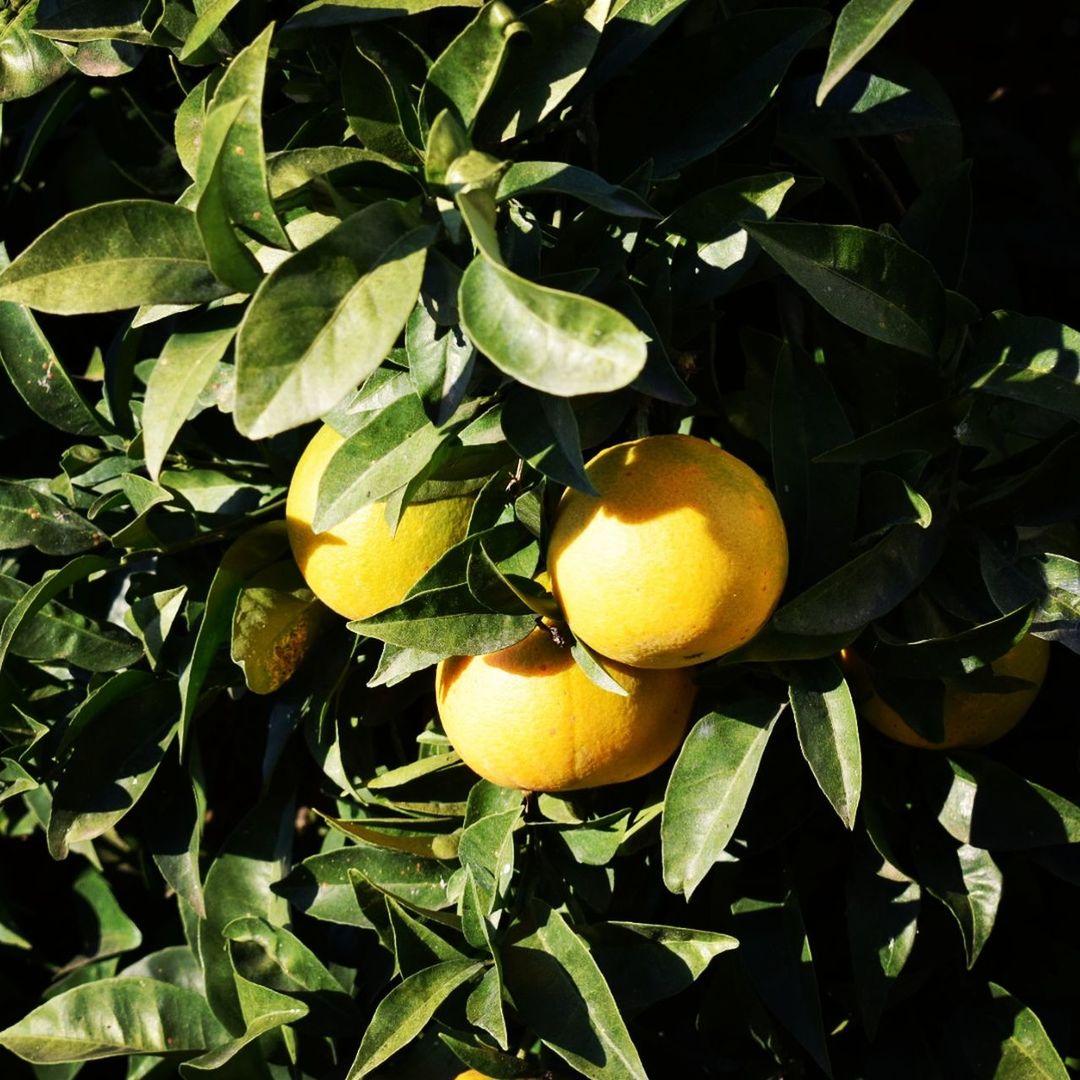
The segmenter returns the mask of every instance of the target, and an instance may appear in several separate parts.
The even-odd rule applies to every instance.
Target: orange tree
[[[1069,326],[1079,267],[1068,115],[1057,108],[1074,20],[1051,4],[984,29],[947,5],[888,0],[792,4],[702,0],[5,0],[0,6],[3,441],[0,520],[0,1073],[6,1077],[450,1078],[470,1070],[488,1077],[1065,1077],[1080,1058],[1078,756],[1080,335]],[[624,669],[559,620],[571,571],[542,578],[563,490],[587,529],[601,476],[584,463],[608,446],[676,432],[716,443],[764,479],[782,513],[790,563],[785,580],[776,528],[735,527],[707,477],[671,460],[621,522],[675,515],[634,558],[606,532],[574,573],[586,607],[633,649],[692,610],[738,623],[738,645],[675,673]],[[676,686],[665,706],[677,731],[695,683],[685,739],[649,735],[642,768],[679,741],[669,761],[630,781],[558,792],[502,787],[471,772],[441,728],[434,690],[437,664],[460,731],[541,767],[561,747],[632,738],[638,685]],[[394,587],[352,621],[318,602],[293,559],[290,530],[302,567],[318,556],[350,599],[370,578]],[[915,749],[858,723],[860,702],[917,745],[941,743],[958,693],[966,730],[1010,731],[987,748]],[[290,475],[321,422],[325,463],[284,524]],[[395,562],[413,512],[425,513],[415,579]],[[775,611],[745,608],[747,590],[784,583]],[[722,572],[703,550],[730,533],[737,561]]]

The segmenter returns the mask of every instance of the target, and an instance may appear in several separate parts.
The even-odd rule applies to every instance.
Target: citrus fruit
[[[579,789],[630,780],[651,771],[665,761],[679,745],[689,717],[695,689],[688,671],[644,671],[613,662],[606,664],[615,680],[628,692],[625,697],[599,687],[576,664],[569,649],[557,645],[546,628],[538,628],[522,641],[493,654],[449,658],[439,664],[436,675],[437,703],[444,730],[466,764],[482,777],[502,786],[550,792]]]
[[[759,476],[741,460],[708,442],[692,436],[662,435],[619,444],[599,452],[585,468],[599,498],[568,488],[559,504],[547,558],[555,595],[574,634],[600,654],[640,668],[674,668],[703,662],[731,651],[752,638],[769,618],[783,590],[788,566],[787,537],[776,501]]]
[[[1042,639],[1028,635],[1009,651],[989,665],[993,674],[1021,679],[1034,684],[1028,688],[1002,692],[978,692],[965,677],[946,678],[943,708],[944,740],[939,743],[930,741],[917,733],[875,692],[866,663],[848,649],[842,653],[842,664],[851,681],[854,701],[859,715],[872,726],[890,738],[910,746],[925,749],[971,748],[985,745],[1002,737],[1015,726],[1027,711],[1041,688],[1048,667],[1049,645]]]
[[[392,536],[385,518],[385,503],[375,502],[362,507],[334,527],[317,535],[312,529],[319,483],[328,462],[344,438],[326,424],[313,437],[298,462],[289,487],[286,506],[287,531],[294,558],[309,588],[323,603],[348,619],[361,619],[400,602],[412,586],[452,546],[465,537],[473,500],[468,495],[409,504],[401,515],[396,533]]]

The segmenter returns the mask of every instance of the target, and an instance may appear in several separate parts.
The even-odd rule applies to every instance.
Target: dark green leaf
[[[873,1038],[893,987],[909,958],[915,943],[921,896],[920,885],[909,879],[865,844],[851,866],[846,883],[846,907],[847,925],[859,1010],[868,1033]]]
[[[48,845],[53,858],[65,858],[71,845],[100,836],[122,819],[147,790],[175,735],[179,704],[174,682],[146,682],[140,678],[132,692],[89,717],[79,733],[54,790],[51,816],[48,825]]]
[[[1080,333],[1063,324],[1048,319],[1024,316],[997,310],[987,320],[968,376],[971,387],[981,392],[1039,406],[1075,419],[1080,419]]]
[[[1038,784],[1024,779],[1005,766],[977,753],[952,751],[944,760],[936,758],[926,764],[926,783],[931,806],[945,829],[961,843],[992,851],[1022,850],[1059,844],[1080,842],[1080,806]]]
[[[914,849],[920,884],[947,907],[955,918],[962,935],[968,969],[974,966],[994,926],[1002,894],[1003,874],[988,851],[964,843],[958,847],[940,832],[927,832],[916,837]]]
[[[502,425],[506,438],[514,452],[543,474],[559,483],[575,488],[591,495],[597,494],[585,473],[578,424],[572,408],[566,399],[523,388],[516,388],[507,395],[502,414]]]
[[[900,641],[877,629],[878,639],[865,654],[867,660],[889,674],[913,678],[958,677],[977,671],[1004,655],[1026,636],[1031,625],[1032,609],[1027,605],[997,619],[949,637],[909,642]]]
[[[187,732],[196,709],[201,691],[217,652],[230,638],[236,602],[245,583],[256,574],[278,560],[287,549],[288,541],[283,521],[254,528],[239,539],[229,548],[212,580],[191,655],[180,674],[179,684],[181,700],[180,747],[185,749]]]
[[[988,984],[991,999],[981,1006],[966,1009],[956,1018],[960,1044],[974,1075],[993,1080],[1067,1080],[1069,1072],[1058,1054],[1037,1015],[1001,987],[992,982]]]
[[[898,525],[872,548],[844,565],[780,608],[773,620],[773,624],[780,632],[807,636],[841,634],[859,629],[893,609],[928,576],[940,556],[945,539],[944,526],[936,514],[934,523],[927,530],[915,525]]]
[[[792,894],[782,903],[744,898],[731,905],[740,946],[737,954],[759,994],[774,1013],[809,1053],[827,1077],[832,1075],[822,1018],[816,978],[809,945],[797,898]]]
[[[573,1068],[593,1080],[644,1080],[646,1073],[610,989],[588,947],[561,915],[544,904],[536,903],[537,929],[529,936],[502,950],[506,984],[516,1009],[537,1035]]]
[[[813,460],[820,451],[851,440],[852,430],[825,373],[799,350],[785,344],[781,347],[773,383],[770,425],[774,487],[787,532],[790,552],[789,587],[799,588],[820,579],[841,563],[853,536],[859,496],[859,471],[851,466],[822,464]]]
[[[935,356],[945,323],[945,294],[931,265],[920,255],[891,237],[855,226],[773,222],[748,224],[746,229],[765,251],[831,315],[869,337],[928,356]]]
[[[644,61],[607,107],[618,111],[615,141],[625,146],[618,165],[627,169],[647,156],[653,158],[657,176],[668,176],[717,149],[748,125],[769,102],[792,60],[829,20],[825,12],[794,8],[753,11],[725,19],[713,29],[690,35],[669,50],[658,49],[654,59]],[[664,86],[664,94],[657,94],[657,86]]]

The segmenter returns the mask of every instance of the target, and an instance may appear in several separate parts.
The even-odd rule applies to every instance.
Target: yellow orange
[[[455,657],[440,662],[436,675],[436,696],[444,731],[467,765],[481,776],[502,786],[541,791],[565,791],[625,781],[646,774],[664,762],[679,745],[689,719],[695,688],[687,670],[646,671],[611,662],[607,667],[628,695],[621,696],[597,686],[579,668],[568,649],[556,645],[546,628],[538,628],[522,641],[496,653],[473,657]]]
[[[290,484],[286,506],[287,529],[292,552],[307,585],[322,602],[346,618],[359,620],[400,602],[411,588],[449,548],[465,537],[473,500],[472,496],[457,496],[436,501],[411,503],[403,513],[393,536],[385,520],[385,504],[378,502],[365,505],[330,530],[317,534],[311,528],[316,506],[319,482],[329,461],[344,439],[326,424],[313,437],[298,462]]]
[[[872,726],[894,740],[916,748],[929,749],[969,748],[986,745],[1002,737],[1016,725],[1029,709],[1043,683],[1048,665],[1049,645],[1042,639],[1029,635],[989,666],[994,674],[1022,679],[1033,684],[1028,688],[1004,692],[977,692],[964,677],[947,679],[943,707],[944,740],[937,744],[916,733],[892,707],[886,704],[874,690],[866,664],[848,649],[842,655],[842,663],[852,685],[853,696],[859,715]]]
[[[598,453],[585,468],[599,498],[569,488],[560,502],[547,558],[554,593],[573,632],[600,654],[640,668],[672,668],[701,663],[735,649],[753,637],[769,619],[783,590],[789,565],[786,532],[775,499],[759,476],[746,463],[708,442],[691,436],[663,435],[620,444]]]

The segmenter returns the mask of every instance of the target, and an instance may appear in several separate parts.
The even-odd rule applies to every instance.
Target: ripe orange
[[[307,585],[322,602],[348,619],[361,619],[400,602],[412,586],[452,546],[465,537],[473,501],[472,496],[457,496],[436,501],[411,503],[402,514],[396,532],[392,537],[385,519],[385,505],[380,502],[367,504],[330,530],[317,534],[312,529],[319,483],[326,466],[343,439],[333,428],[324,425],[313,437],[298,462],[289,487],[286,508],[287,529],[292,552]]]
[[[771,616],[785,585],[788,563],[786,532],[775,499],[758,475],[739,459],[701,438],[666,434],[623,443],[601,451],[585,469],[600,498],[568,488],[560,503],[547,556],[554,592],[574,633],[603,656],[642,668],[673,668],[700,663],[731,651],[752,638]]]
[[[979,692],[971,688],[972,683],[963,677],[947,679],[943,708],[944,740],[937,744],[916,733],[874,690],[866,664],[848,649],[841,654],[843,667],[850,680],[855,703],[860,716],[883,734],[909,746],[926,749],[972,748],[988,744],[1002,737],[1016,725],[1028,710],[1037,695],[1046,675],[1050,646],[1042,639],[1029,635],[989,666],[994,674],[1024,679],[1034,685],[1029,688],[1005,692]]]
[[[522,641],[491,655],[451,658],[440,662],[436,675],[437,704],[445,733],[468,766],[494,784],[526,790],[565,791],[624,781],[646,774],[664,762],[679,745],[689,717],[695,686],[686,670],[644,671],[613,662],[608,665],[614,677],[628,693],[625,697],[598,687],[578,667],[568,649],[557,646],[546,629],[538,628]]]

